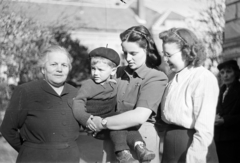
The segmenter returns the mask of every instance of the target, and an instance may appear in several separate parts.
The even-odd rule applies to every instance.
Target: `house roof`
[[[137,18],[137,5],[136,1],[132,1],[129,6],[121,7],[123,6],[117,7],[109,7],[82,5],[70,5],[39,3],[33,3],[17,1],[11,2],[11,10],[22,13],[38,21],[42,24],[47,26],[55,24],[64,25],[74,30],[90,30],[95,31],[99,30],[104,31],[122,31],[132,26],[140,25],[136,18]],[[151,25],[162,15],[157,12],[145,7],[146,24],[143,24],[150,29]]]
[[[135,13],[130,9],[129,8],[125,9],[121,9],[103,8],[98,8],[84,7],[82,10],[83,12],[81,16],[79,16],[80,21],[78,22],[81,23],[79,27],[76,23],[76,27],[82,28],[99,30],[112,31],[122,31],[126,29],[131,26],[134,26],[139,24],[135,18]]]
[[[177,13],[173,12],[172,12],[168,15],[167,19],[170,20],[183,20],[187,18]]]

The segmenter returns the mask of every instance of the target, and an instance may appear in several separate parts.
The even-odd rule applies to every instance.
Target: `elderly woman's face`
[[[220,77],[223,83],[224,84],[228,85],[232,83],[233,83],[233,82],[235,79],[235,74],[233,69],[231,68],[222,68],[220,71]]]
[[[62,86],[63,84],[66,80],[70,69],[69,64],[69,60],[66,54],[62,53],[64,52],[54,51],[56,52],[52,52],[47,55],[47,61],[44,68],[42,70],[42,74],[43,72],[46,81],[53,86],[58,87]]]
[[[135,70],[142,66],[144,63],[145,65],[146,59],[146,53],[145,49],[141,48],[138,44],[134,42],[129,42],[125,41],[122,43],[122,47],[124,54],[124,55],[129,67],[133,70]]]

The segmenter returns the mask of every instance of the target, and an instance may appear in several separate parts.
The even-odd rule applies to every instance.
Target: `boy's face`
[[[110,79],[110,75],[114,75],[116,70],[116,68],[113,68],[108,65],[108,64],[101,61],[96,62],[98,63],[92,64],[91,65],[91,72],[92,78],[95,82],[95,83],[99,84],[103,84],[105,82],[109,79]]]

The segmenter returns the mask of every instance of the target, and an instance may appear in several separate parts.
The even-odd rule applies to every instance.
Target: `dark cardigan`
[[[11,146],[19,152],[17,162],[64,162],[79,163],[80,155],[78,147],[75,141],[78,137],[80,128],[72,113],[71,106],[72,97],[76,97],[77,89],[66,83],[60,97],[45,80],[41,80],[39,81],[35,81],[21,85],[15,88],[9,106],[6,111],[5,117],[2,124],[1,129],[2,134]]]
[[[219,114],[224,120],[224,124],[219,126],[215,126],[215,141],[219,141],[240,140],[240,82],[236,80],[230,88],[224,99],[224,102],[222,102],[223,94],[226,89],[226,86],[224,85],[221,87],[217,109],[217,114]]]

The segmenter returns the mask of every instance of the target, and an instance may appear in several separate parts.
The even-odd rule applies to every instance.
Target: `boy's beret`
[[[90,57],[98,56],[101,57],[111,60],[113,62],[118,66],[120,63],[120,58],[118,53],[114,50],[110,48],[100,47],[98,48],[97,48],[91,51],[89,54]]]

